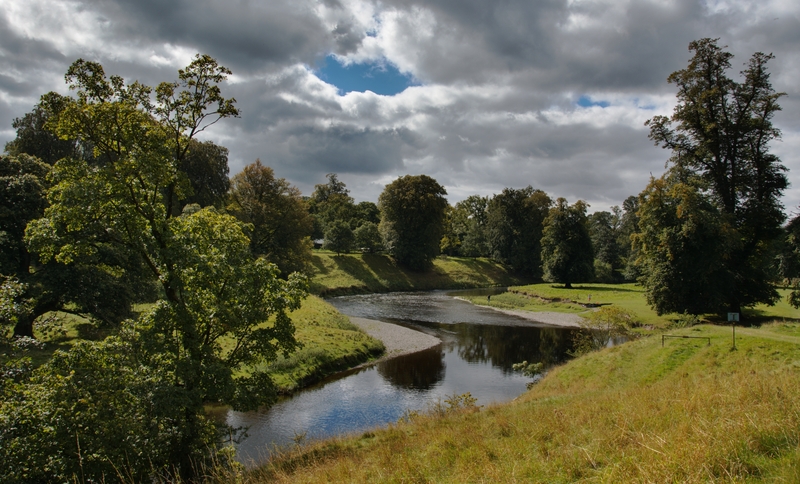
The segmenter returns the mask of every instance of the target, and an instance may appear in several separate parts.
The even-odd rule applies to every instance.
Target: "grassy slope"
[[[384,352],[383,344],[350,323],[348,318],[340,313],[332,306],[316,296],[310,296],[302,302],[301,308],[291,314],[296,330],[296,338],[305,346],[287,358],[280,357],[270,367],[275,382],[283,392],[288,392],[317,381],[331,374],[368,361]],[[60,349],[66,351],[77,341],[84,339],[99,340],[112,333],[112,328],[98,328],[89,320],[65,313],[58,313],[61,322],[48,332],[36,331],[46,346],[42,349],[34,349],[25,353],[32,358],[35,367],[49,360],[53,352]],[[0,363],[6,358],[7,348],[0,348]],[[139,305],[136,310],[145,310],[149,305]]]
[[[334,372],[343,370],[367,361],[381,354],[385,349],[381,342],[367,335],[351,323],[348,318],[340,313],[332,306],[316,296],[309,296],[298,311],[293,312],[291,316],[296,328],[296,337],[305,346],[287,358],[281,357],[269,366],[274,380],[282,391],[289,392],[317,381]]]
[[[248,476],[250,482],[635,482],[800,482],[800,325],[775,324],[756,329],[738,329],[737,351],[731,351],[730,328],[705,325],[682,330],[678,334],[712,337],[712,345],[693,339],[668,340],[662,349],[660,337],[654,336],[582,357],[552,371],[533,389],[515,401],[476,412],[456,412],[444,417],[425,416],[347,439],[332,440],[291,452],[272,464],[259,469]]]
[[[425,272],[412,272],[397,266],[388,256],[381,254],[344,254],[339,256],[327,251],[314,251],[311,291],[322,296],[378,292],[502,286],[525,283],[524,279],[515,276],[500,265],[487,259],[444,257],[437,258],[432,269]]]

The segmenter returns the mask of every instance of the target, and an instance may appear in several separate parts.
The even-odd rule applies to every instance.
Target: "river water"
[[[246,463],[257,463],[266,459],[277,448],[340,434],[360,432],[396,421],[409,411],[422,411],[450,396],[471,393],[479,405],[509,401],[523,393],[531,379],[512,371],[512,364],[527,360],[553,364],[563,360],[570,346],[573,329],[563,328],[540,324],[471,304],[453,297],[466,294],[490,295],[498,289],[476,291],[447,291],[378,294],[332,298],[327,300],[345,315],[389,322],[437,336],[443,344],[428,350],[391,359],[372,366],[339,374],[279,402],[267,410],[247,413],[228,411],[226,418],[228,425],[249,427],[248,437],[237,446],[239,458]]]

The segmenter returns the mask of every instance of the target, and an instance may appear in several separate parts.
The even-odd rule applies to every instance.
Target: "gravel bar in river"
[[[371,336],[383,342],[386,352],[382,360],[384,359],[417,352],[439,345],[441,341],[439,338],[417,331],[393,324],[369,319],[354,317],[349,317],[350,321]]]

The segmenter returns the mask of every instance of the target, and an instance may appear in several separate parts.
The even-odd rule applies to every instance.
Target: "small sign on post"
[[[733,342],[733,349],[736,349],[735,336],[735,326],[736,324],[739,320],[739,313],[737,312],[729,312],[728,315],[728,321],[731,322],[732,326]]]

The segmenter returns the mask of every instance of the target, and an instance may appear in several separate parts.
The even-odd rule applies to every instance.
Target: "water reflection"
[[[399,356],[377,364],[378,373],[385,378],[388,382],[401,389],[428,390],[432,388],[439,382],[444,379],[445,371],[444,354],[440,346],[412,354]]]
[[[277,446],[291,445],[298,435],[313,439],[349,432],[355,432],[396,421],[408,410],[425,410],[431,403],[455,394],[472,393],[480,405],[511,400],[524,392],[530,379],[512,371],[512,364],[524,361],[542,361],[549,365],[563,360],[570,347],[573,330],[544,325],[531,326],[529,321],[456,299],[443,292],[396,293],[335,298],[328,300],[344,314],[395,323],[440,337],[442,344],[429,350],[384,361],[375,366],[339,375],[282,401],[265,412],[242,413],[229,411],[227,417],[228,425],[249,427],[249,437],[237,447],[243,462],[263,460]]]

